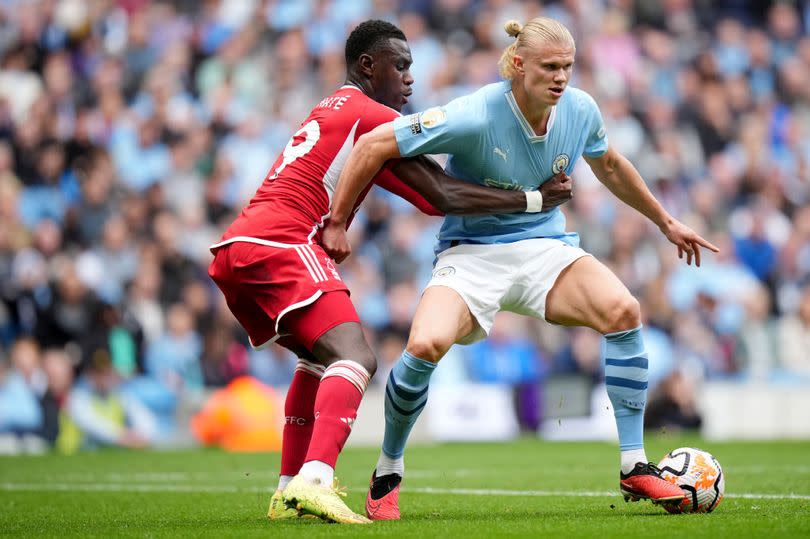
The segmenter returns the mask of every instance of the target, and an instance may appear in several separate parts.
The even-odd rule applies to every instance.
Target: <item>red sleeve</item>
[[[402,181],[386,167],[382,169],[374,179],[375,184],[392,193],[402,198],[420,210],[422,213],[433,216],[444,216],[444,214],[433,206],[420,194]]]
[[[382,124],[392,121],[401,115],[393,109],[379,103],[370,98],[366,97],[366,101],[360,119],[358,126],[355,132],[355,141],[362,135],[372,130]]]
[[[385,166],[373,179],[373,183],[411,203],[423,213],[433,216],[443,216],[444,214],[431,205],[424,197],[402,181]],[[400,116],[395,110],[369,99],[362,116],[361,121],[356,132],[356,140],[361,135],[384,123],[389,122]]]

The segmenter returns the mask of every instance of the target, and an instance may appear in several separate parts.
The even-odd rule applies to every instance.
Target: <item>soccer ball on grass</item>
[[[684,500],[679,504],[670,504],[663,506],[671,513],[680,513],[709,512],[713,511],[724,497],[725,478],[721,466],[715,457],[708,452],[695,448],[684,447],[670,451],[660,462],[658,466],[662,473],[661,477],[681,487],[685,495]]]

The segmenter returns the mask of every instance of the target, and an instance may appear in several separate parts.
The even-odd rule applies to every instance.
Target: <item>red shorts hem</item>
[[[301,245],[290,248],[282,248],[246,242],[234,242],[217,248],[208,273],[222,291],[231,311],[247,332],[252,346],[258,350],[279,340],[278,331],[290,342],[311,349],[313,343],[327,331],[340,323],[360,321],[349,297],[348,289],[340,278],[334,263],[318,244]]]
[[[279,318],[278,325],[283,334],[292,338],[310,351],[318,340],[329,331],[344,323],[360,323],[359,317],[350,299],[348,291],[340,290],[322,294],[309,304],[289,311],[283,319]]]

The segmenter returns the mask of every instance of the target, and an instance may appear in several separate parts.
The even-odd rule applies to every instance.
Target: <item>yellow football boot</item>
[[[341,498],[347,495],[337,487],[337,482],[330,486],[315,485],[298,475],[287,485],[282,494],[284,505],[288,507],[294,507],[301,513],[313,515],[330,522],[349,524],[370,524],[372,521],[362,515],[353,512]]]
[[[276,490],[271,498],[271,499],[267,515],[268,519],[273,520],[278,520],[295,519],[299,518],[298,511],[293,507],[288,507],[284,502],[281,490]]]

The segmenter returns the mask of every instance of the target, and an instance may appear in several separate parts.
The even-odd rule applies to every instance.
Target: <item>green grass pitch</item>
[[[684,445],[703,447],[717,456],[727,476],[726,497],[712,515],[670,515],[646,502],[626,504],[618,493],[617,447],[599,443],[550,443],[530,438],[504,444],[414,446],[407,452],[407,476],[401,496],[402,521],[350,527],[314,521],[269,523],[264,516],[279,464],[279,454],[230,454],[212,450],[177,452],[137,452],[103,451],[70,457],[56,456],[0,458],[0,535],[35,537],[47,536],[138,537],[350,537],[373,536],[428,537],[481,537],[504,536],[531,537],[676,537],[692,539],[702,537],[810,537],[810,442],[766,442],[708,443],[695,438],[648,437],[647,454],[655,460],[669,450]],[[338,477],[349,489],[348,505],[361,511],[368,478],[378,452],[373,449],[347,449],[338,465]]]

